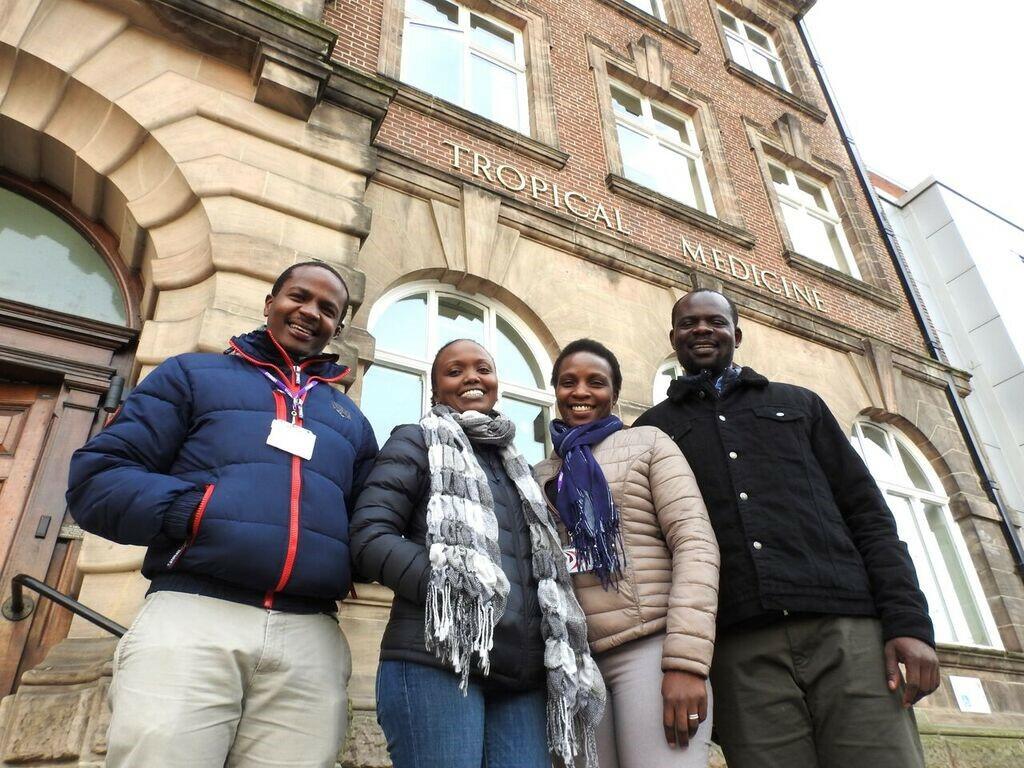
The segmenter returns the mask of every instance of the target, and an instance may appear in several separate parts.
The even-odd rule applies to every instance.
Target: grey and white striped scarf
[[[515,425],[508,417],[469,411],[460,414],[446,405],[435,405],[420,421],[427,447],[431,484],[428,503],[426,541],[432,569],[428,589],[425,631],[427,648],[453,666],[465,694],[474,653],[481,673],[488,674],[494,630],[504,612],[510,585],[501,568],[497,521],[487,478],[474,456],[473,443],[495,446],[499,451],[504,469],[517,488],[531,536],[533,573],[538,585],[547,675],[547,720],[549,749],[569,766],[582,749],[588,768],[597,768],[595,732],[604,710],[606,693],[603,680],[589,652],[585,616],[573,592],[557,531],[528,464],[514,446]]]

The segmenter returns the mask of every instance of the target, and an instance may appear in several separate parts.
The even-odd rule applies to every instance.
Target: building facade
[[[1019,521],[1024,513],[1024,385],[1024,308],[1018,298],[1024,283],[1024,229],[932,178],[907,191],[881,177],[872,175],[874,186],[929,315],[945,358],[953,365],[972,374],[972,391],[965,401],[972,422],[1007,507]]]
[[[16,572],[43,577],[120,622],[129,625],[145,593],[140,551],[81,536],[62,519],[68,455],[100,426],[120,375],[131,384],[173,353],[222,350],[229,335],[257,325],[269,281],[288,263],[318,257],[341,269],[353,288],[354,312],[335,350],[354,366],[349,386],[383,442],[393,425],[417,419],[428,397],[425,377],[436,346],[455,336],[479,338],[495,352],[502,388],[501,408],[516,419],[521,449],[534,460],[545,454],[553,395],[546,382],[558,348],[580,335],[601,339],[620,356],[625,377],[619,411],[627,423],[660,397],[675,368],[667,338],[672,302],[694,286],[724,288],[739,304],[745,336],[738,360],[777,380],[812,386],[828,402],[877,476],[914,556],[939,634],[944,684],[917,710],[931,765],[1017,765],[1024,746],[1024,589],[996,509],[982,486],[946,395],[971,389],[963,368],[931,356],[871,199],[831,111],[799,24],[808,0],[328,0],[14,0],[0,8],[0,355],[3,598]],[[0,764],[102,764],[112,638],[44,603],[26,619],[0,621],[6,642],[4,702],[0,708]],[[361,585],[340,610],[354,656],[352,729],[342,762],[355,767],[388,764],[373,714],[376,656],[391,597],[380,585]]]

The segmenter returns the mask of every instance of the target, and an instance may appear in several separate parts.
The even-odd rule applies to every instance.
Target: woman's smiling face
[[[607,360],[591,352],[580,351],[563,358],[557,373],[555,391],[559,414],[564,422],[571,427],[597,421],[610,415],[617,398],[614,392],[612,369]]]
[[[435,361],[432,378],[434,402],[449,406],[460,413],[470,410],[487,413],[493,410],[498,396],[498,382],[493,359],[486,349],[473,341],[458,341],[443,349]]]

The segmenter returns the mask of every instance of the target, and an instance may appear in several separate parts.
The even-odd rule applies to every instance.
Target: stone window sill
[[[719,236],[747,249],[752,249],[756,241],[754,236],[745,229],[728,223],[686,204],[673,199],[616,174],[609,174],[606,178],[606,184],[610,190],[620,195],[685,221],[695,226]]]
[[[807,115],[819,123],[823,123],[827,120],[828,114],[816,106],[742,66],[731,59],[726,59],[726,66],[727,71],[753,85],[767,91],[776,97]]]
[[[687,33],[623,0],[600,0],[636,22],[646,26],[695,53],[701,49],[699,41]]]
[[[520,133],[496,122],[399,81],[384,77],[387,82],[398,90],[394,102],[436,118],[476,136],[538,161],[558,170],[562,169],[569,158],[569,154],[538,140]]]
[[[838,284],[847,290],[864,297],[875,303],[890,309],[897,309],[901,304],[900,299],[889,291],[877,287],[794,251],[786,250],[783,255],[787,263],[795,269],[812,274]]]

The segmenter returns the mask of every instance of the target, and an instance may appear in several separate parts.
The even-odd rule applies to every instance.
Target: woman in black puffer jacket
[[[513,449],[513,423],[493,411],[497,396],[497,379],[491,355],[477,343],[460,339],[439,350],[431,372],[434,406],[419,424],[398,426],[382,449],[359,498],[349,531],[356,571],[365,579],[379,582],[396,592],[390,618],[383,637],[377,683],[377,712],[394,768],[480,768],[545,768],[550,765],[548,733],[555,734],[550,748],[564,755],[591,738],[603,705],[603,685],[586,648],[584,618],[573,595],[555,529],[527,464]],[[555,678],[545,664],[546,640],[551,647]],[[569,712],[567,718],[548,723],[548,712]],[[537,589],[543,594],[559,593],[542,608]]]

